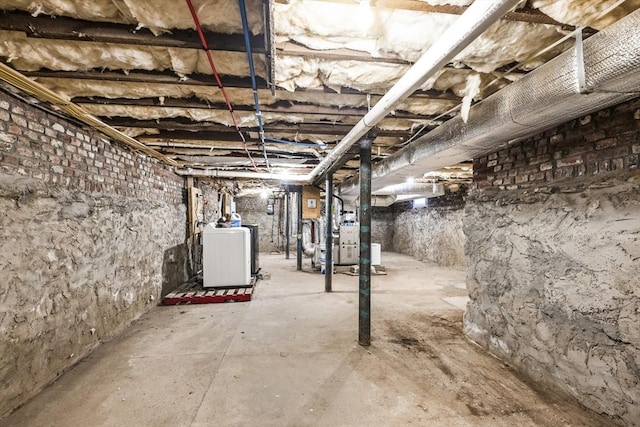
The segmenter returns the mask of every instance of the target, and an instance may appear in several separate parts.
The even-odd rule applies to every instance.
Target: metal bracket
[[[584,60],[583,32],[584,27],[580,27],[575,30],[575,35],[576,43],[575,41],[576,59],[576,69],[578,88],[578,93],[585,94],[590,93],[586,83],[586,76]]]

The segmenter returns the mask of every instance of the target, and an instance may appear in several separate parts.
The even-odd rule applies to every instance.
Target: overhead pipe
[[[258,93],[255,68],[253,58],[249,31],[249,27],[246,9],[245,0],[238,0],[243,28],[244,39],[247,53],[250,76],[253,95],[256,119],[258,123],[259,137],[262,147],[267,169],[270,170],[269,162],[265,142],[267,142],[295,145],[303,147],[326,147],[326,144],[299,143],[292,141],[288,141],[276,138],[266,137]]]
[[[419,198],[431,198],[441,196],[445,194],[444,185],[437,183],[403,183],[391,186],[388,186],[376,191],[371,197],[371,206],[378,207],[387,207],[398,201],[402,201]],[[348,199],[354,204],[358,199],[358,196],[354,196]]]
[[[276,138],[269,137],[265,137],[264,136],[263,141],[275,143],[284,144],[302,147],[308,147],[323,148],[327,147],[327,145],[323,143],[300,143],[300,142],[284,140]]]
[[[175,170],[178,175],[185,176],[220,178],[247,178],[271,180],[278,180],[286,182],[306,182],[306,175],[297,175],[281,174],[266,172],[236,171],[231,170],[211,169],[180,168]]]
[[[418,183],[414,182],[412,183],[402,183],[385,187],[379,190],[374,191],[374,195],[390,195],[413,194],[419,194],[424,196],[422,197],[437,197],[444,194],[444,188],[443,184],[433,183]]]
[[[328,169],[372,128],[428,80],[482,33],[518,4],[521,0],[505,0],[485,1],[477,0],[453,23],[407,72],[350,131],[324,159],[314,169],[311,173],[311,179],[320,176]]]
[[[312,182],[320,177],[345,155],[352,145],[359,141],[365,134],[438,71],[448,63],[470,43],[505,14],[520,3],[520,0],[498,0],[492,1],[476,0],[439,38],[406,73],[351,130],[321,162],[308,174],[300,175],[297,181]],[[260,177],[260,173],[256,171],[252,177],[256,178]]]
[[[378,163],[373,170],[373,191],[379,190],[387,186],[403,182],[408,177],[417,176],[487,154],[507,145],[512,141],[529,137],[569,121],[637,97],[640,90],[640,26],[640,9],[630,14],[584,41],[583,48],[586,93],[581,93],[579,86],[576,49],[569,50],[492,95],[471,108],[467,124],[459,117],[452,119]],[[354,178],[340,185],[340,194],[347,197],[358,195],[358,179]]]
[[[232,122],[240,137],[240,138],[245,145],[244,149],[255,171],[257,171],[257,167],[251,155],[246,147],[246,139],[239,127],[234,111],[227,93],[222,83],[209,49],[197,12],[194,7],[191,0],[185,0],[193,19],[196,30],[200,39],[203,50],[206,56],[216,82],[222,94],[230,114]]]
[[[395,195],[372,195],[371,198],[371,206],[376,207],[387,207],[393,204],[397,200],[397,196]]]
[[[245,3],[245,0],[238,0],[243,30],[245,44],[248,60],[254,103],[259,130],[259,136],[267,169],[270,172],[270,167],[265,144],[265,139],[262,115],[260,108],[256,78],[249,32],[249,28]]]

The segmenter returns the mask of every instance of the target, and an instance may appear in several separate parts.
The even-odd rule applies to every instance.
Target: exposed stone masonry
[[[162,292],[174,287],[185,278],[186,254],[186,208],[184,204],[184,180],[158,161],[136,153],[74,123],[31,106],[0,91],[0,250],[0,385],[0,417],[23,403],[72,365],[76,363],[102,341],[112,337],[157,303]]]
[[[640,274],[640,172],[637,168],[640,148],[640,101],[635,100],[571,122],[475,161],[474,191],[466,204],[464,224],[470,300],[464,320],[465,333],[471,338],[538,381],[554,383],[589,408],[608,415],[621,424],[636,425],[640,417],[640,290],[637,279]]]

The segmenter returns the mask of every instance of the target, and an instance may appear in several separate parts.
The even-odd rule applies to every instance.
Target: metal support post
[[[297,226],[297,269],[298,271],[302,270],[302,235],[303,221],[302,217],[303,203],[302,204],[303,193],[302,186],[300,186],[299,190],[296,194],[297,200],[297,219],[298,217]]]
[[[290,215],[291,217],[290,208],[290,199],[289,194],[290,196],[288,189],[285,194],[285,227],[286,231],[285,232],[285,249],[286,259],[290,259]]]
[[[332,215],[333,207],[333,176],[330,172],[326,177],[325,199],[326,219],[325,248],[325,292],[332,292],[333,259],[333,219]]]
[[[369,346],[371,339],[371,245],[371,140],[365,139],[360,142],[360,169],[359,173],[360,179],[360,248],[359,271],[359,344],[362,346]]]

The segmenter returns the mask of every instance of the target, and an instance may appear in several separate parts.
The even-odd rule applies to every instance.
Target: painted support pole
[[[360,227],[359,288],[359,344],[362,346],[369,346],[371,341],[371,175],[371,140],[365,139],[360,141],[360,207],[359,211],[360,215],[359,221]]]
[[[291,215],[290,208],[290,194],[288,189],[285,194],[285,234],[285,248],[286,260],[290,259],[290,219]]]
[[[303,202],[302,204],[303,193],[302,186],[300,186],[299,191],[296,193],[298,210],[297,231],[297,269],[298,271],[302,270],[302,229],[303,227],[302,222],[302,218]]]
[[[333,208],[333,175],[329,172],[326,177],[325,202],[325,211],[326,222],[325,233],[325,292],[332,292],[333,257],[333,218],[332,214]]]

